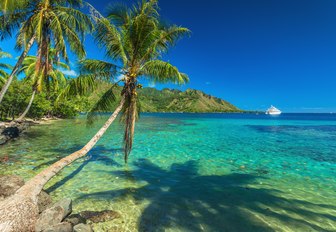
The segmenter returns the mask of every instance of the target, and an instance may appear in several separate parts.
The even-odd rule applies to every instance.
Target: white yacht
[[[266,114],[273,115],[280,115],[282,112],[280,110],[275,107],[271,105],[271,106],[266,112]]]

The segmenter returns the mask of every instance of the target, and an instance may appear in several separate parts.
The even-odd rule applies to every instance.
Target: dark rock
[[[38,196],[38,203],[39,213],[40,213],[48,208],[52,202],[52,200],[50,196],[46,192],[42,190],[40,194]]]
[[[84,211],[80,212],[80,214],[82,217],[95,223],[108,221],[112,220],[116,218],[120,218],[121,216],[118,212],[110,210],[105,210],[103,211]]]
[[[24,185],[24,181],[21,177],[14,175],[2,175],[4,176],[0,176],[0,196],[1,198],[5,198],[9,196],[14,194],[20,187]]]
[[[49,227],[42,231],[45,232],[72,232],[73,230],[73,228],[71,224],[67,222],[64,222],[57,224]]]
[[[36,124],[31,121],[25,121],[21,122],[16,122],[2,123],[0,126],[0,145],[2,145],[11,140],[14,139],[18,138],[20,135],[22,133],[29,128],[29,126]]]
[[[78,224],[86,224],[86,219],[84,218],[78,214],[73,214],[71,215],[64,219],[66,220],[63,220],[72,224],[74,226]]]
[[[3,130],[1,134],[8,137],[12,139],[12,138],[16,138],[20,135],[20,131],[18,127],[16,126],[10,126],[12,127],[8,127]]]
[[[90,225],[82,224],[77,224],[79,225],[74,226],[74,232],[93,232],[93,231]]]
[[[54,206],[42,212],[36,223],[35,230],[37,232],[43,231],[48,228],[58,224],[63,220],[64,210],[61,206]]]

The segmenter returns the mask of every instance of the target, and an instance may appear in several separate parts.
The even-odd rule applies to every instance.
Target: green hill
[[[198,90],[188,89],[186,91],[182,91],[174,89],[167,89],[160,90],[153,88],[149,88],[138,89],[138,95],[140,100],[141,108],[141,112],[197,112],[201,113],[210,112],[244,112],[228,102],[218,98],[208,95],[203,92]],[[95,102],[98,98],[97,94],[93,94],[93,95],[89,97],[91,103]],[[97,93],[103,93],[107,86],[104,85],[99,87]],[[118,98],[117,103],[119,100],[119,93],[123,87],[117,87],[115,93]]]
[[[241,112],[238,108],[228,102],[218,98],[208,95],[203,92],[198,90],[188,89],[184,92],[179,90],[172,89],[168,89],[158,90],[154,88],[145,88],[138,91],[141,104],[141,108],[143,112]]]

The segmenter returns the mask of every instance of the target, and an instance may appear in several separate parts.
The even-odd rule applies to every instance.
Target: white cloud
[[[76,71],[72,70],[62,70],[61,72],[66,75],[74,77],[78,76],[78,73]]]
[[[153,88],[156,86],[155,83],[151,82],[153,83],[148,83],[148,87]]]
[[[120,75],[115,78],[117,82],[118,81],[119,81],[123,79],[124,77],[124,75],[120,74],[122,75]]]

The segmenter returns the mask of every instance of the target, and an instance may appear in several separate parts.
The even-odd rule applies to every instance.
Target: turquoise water
[[[95,231],[305,231],[336,231],[336,115],[328,114],[286,114],[276,117],[261,115],[229,114],[143,114],[137,125],[134,147],[128,165],[124,165],[122,151],[122,125],[118,123],[114,124],[86,158],[81,159],[65,169],[45,187],[55,200],[67,197],[72,198],[74,211],[111,209],[121,213],[121,218],[109,222],[93,224]],[[18,174],[28,179],[54,161],[80,148],[91,138],[106,118],[102,118],[92,127],[86,127],[84,119],[79,119],[57,121],[49,124],[32,127],[25,136],[2,147],[0,151],[0,174]]]

